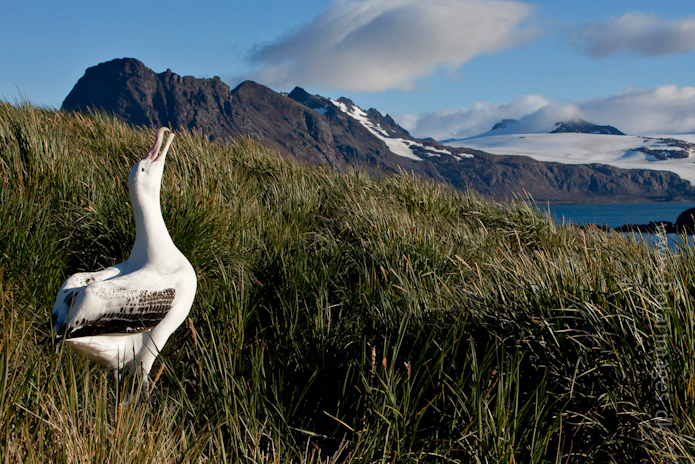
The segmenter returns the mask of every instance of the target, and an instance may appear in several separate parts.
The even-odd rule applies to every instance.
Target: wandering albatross
[[[152,147],[145,157],[134,165],[129,174],[129,192],[135,218],[136,232],[135,243],[128,259],[124,262],[97,272],[82,272],[70,276],[60,288],[52,312],[52,322],[57,338],[65,343],[74,351],[97,363],[112,369],[117,377],[118,370],[124,367],[134,374],[142,374],[145,395],[149,394],[149,373],[156,357],[171,335],[187,317],[195,297],[197,281],[193,267],[172,241],[161,214],[160,199],[161,182],[166,155],[174,136],[170,133],[160,153],[164,136],[168,129],[160,127]]]

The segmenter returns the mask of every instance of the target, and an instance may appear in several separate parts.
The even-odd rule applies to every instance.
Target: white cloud
[[[621,51],[647,56],[660,56],[687,53],[695,50],[695,16],[691,16],[684,19],[663,19],[656,15],[639,12],[632,12],[619,17],[613,17],[605,21],[592,22],[578,27],[567,35],[568,41],[593,58],[604,58]]]
[[[537,95],[524,95],[504,104],[498,104],[487,102],[476,102],[472,107],[444,109],[417,115],[409,114],[397,116],[398,121],[403,127],[414,135],[423,137],[430,136],[437,139],[454,138],[461,138],[479,134],[490,130],[493,125],[505,119],[519,119],[548,106],[551,102],[543,96]]]
[[[498,104],[479,102],[468,108],[449,109],[415,115],[409,114],[394,118],[415,136],[441,139],[470,137],[490,130],[493,125],[505,119],[518,119],[519,123],[510,129],[517,133],[540,133],[552,131],[556,122],[581,118],[600,125],[611,125],[626,133],[635,135],[672,134],[695,132],[695,87],[681,87],[671,85],[647,89],[629,89],[610,96],[574,102],[552,101],[538,95],[520,96],[508,103]]]
[[[536,28],[526,24],[533,14],[533,7],[525,3],[507,0],[345,0],[334,0],[327,9],[311,23],[298,29],[273,43],[255,48],[250,55],[250,60],[260,68],[253,79],[270,86],[285,87],[296,85],[356,91],[381,91],[394,88],[412,90],[418,80],[443,69],[452,73],[477,55],[497,52],[532,40],[540,34]]]
[[[675,85],[669,85],[648,89],[630,89],[606,98],[598,98],[582,102],[579,106],[589,120],[594,120],[612,124],[627,133],[636,134],[671,134],[695,132],[695,87],[679,87]]]
[[[526,115],[519,119],[517,124],[512,127],[510,132],[521,133],[546,133],[552,131],[555,127],[555,123],[563,121],[572,121],[580,119],[586,119],[586,116],[578,106],[574,104],[565,104],[557,102],[553,102],[532,113]]]

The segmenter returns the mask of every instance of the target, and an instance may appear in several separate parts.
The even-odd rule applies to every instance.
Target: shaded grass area
[[[139,399],[139,384],[128,377],[116,385],[110,373],[49,342],[46,324],[59,284],[71,273],[113,265],[126,259],[135,237],[127,190],[128,169],[147,151],[154,135],[99,115],[72,115],[22,104],[0,103],[0,444],[9,462],[675,462],[689,461],[695,447],[693,369],[695,346],[693,311],[695,251],[689,247],[665,253],[616,235],[561,227],[525,202],[495,203],[478,196],[429,184],[406,174],[375,180],[360,172],[336,173],[328,169],[296,165],[248,139],[226,144],[211,143],[194,133],[179,132],[166,161],[161,205],[173,239],[198,272],[198,292],[189,320],[174,334],[152,370],[159,373],[151,404]],[[135,398],[125,405],[119,400],[129,393]]]

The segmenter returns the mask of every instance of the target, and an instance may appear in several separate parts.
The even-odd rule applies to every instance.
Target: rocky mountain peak
[[[555,125],[556,128],[549,133],[579,133],[592,134],[615,135],[626,135],[614,127],[609,125],[603,126],[594,124],[582,119],[579,119],[571,121],[557,122]]]
[[[347,106],[348,110],[353,111],[355,107],[356,108],[359,108],[351,99],[344,97],[341,96],[337,101]]]
[[[492,127],[492,131],[506,128],[519,122],[515,119],[503,119],[502,121],[497,123]]]
[[[411,138],[410,133],[395,122],[389,114],[384,115],[374,108],[370,108],[366,113],[369,120],[383,129],[386,130],[391,137],[404,138]]]
[[[311,95],[302,88],[298,86],[295,86],[295,87],[287,96],[299,102],[304,101],[309,101],[313,96]]]
[[[295,87],[288,95],[289,98],[305,106],[314,110],[323,115],[324,115],[328,112],[335,112],[336,109],[334,104],[327,98],[320,96],[310,94],[300,87]]]

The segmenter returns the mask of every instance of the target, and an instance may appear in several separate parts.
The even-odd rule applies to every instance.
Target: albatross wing
[[[175,287],[159,285],[137,272],[133,274],[87,285],[74,299],[67,322],[60,334],[65,338],[89,337],[97,335],[127,335],[148,331],[162,321],[172,308],[176,293]]]

